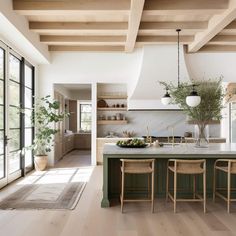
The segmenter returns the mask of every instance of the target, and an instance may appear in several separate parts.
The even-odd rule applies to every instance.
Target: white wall
[[[206,78],[204,79],[212,78],[216,78],[220,76],[223,76],[223,81],[228,82],[232,82],[232,81],[236,82],[236,53],[197,53],[193,54],[186,54],[185,56],[188,70],[191,77],[191,78],[195,79],[199,79]]]
[[[52,64],[48,65],[40,65],[40,91],[41,95],[51,94],[53,90],[53,83],[81,83],[85,84],[94,83],[127,83],[129,80],[136,79],[137,74],[137,70],[139,66],[140,55],[142,50],[140,49],[130,54],[115,52],[114,53],[110,52],[104,53],[100,52],[96,53],[88,52],[89,53],[84,52],[78,53],[74,52],[56,53],[52,53]]]

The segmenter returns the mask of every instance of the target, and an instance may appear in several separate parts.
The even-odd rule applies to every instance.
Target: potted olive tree
[[[201,98],[201,101],[199,105],[195,107],[191,107],[186,104],[186,97],[190,94],[192,87],[189,83],[182,83],[177,87],[172,84],[168,84],[164,82],[159,82],[164,86],[169,89],[172,100],[172,104],[177,104],[187,114],[189,118],[193,123],[197,125],[198,129],[198,136],[196,140],[196,147],[206,147],[208,142],[205,131],[207,125],[215,121],[220,121],[222,117],[221,112],[223,106],[224,92],[223,88],[221,84],[222,79],[221,78],[217,79],[213,79],[197,81],[197,91]]]
[[[62,121],[65,117],[69,116],[69,113],[59,112],[60,104],[59,102],[54,100],[49,95],[44,97],[37,100],[34,107],[33,112],[31,119],[36,129],[34,140],[32,145],[24,148],[33,150],[34,155],[34,159],[35,169],[41,171],[46,169],[48,161],[48,154],[51,150],[52,145],[53,147],[53,136],[59,131],[55,128],[55,124]]]

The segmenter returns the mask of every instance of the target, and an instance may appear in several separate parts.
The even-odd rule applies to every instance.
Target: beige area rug
[[[64,209],[73,210],[77,204],[81,196],[86,184],[85,177],[89,172],[79,168],[72,168],[70,169],[52,169],[44,172],[44,173],[37,172],[21,183],[23,185],[19,189],[11,194],[0,202],[0,209]]]

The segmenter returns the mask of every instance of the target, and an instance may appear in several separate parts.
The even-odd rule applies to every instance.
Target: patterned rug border
[[[82,186],[79,193],[75,199],[73,204],[72,204],[70,208],[45,208],[47,207],[41,208],[36,208],[38,207],[32,208],[22,207],[14,208],[8,207],[10,208],[1,208],[1,205],[0,207],[0,211],[9,211],[13,210],[20,211],[32,211],[36,210],[41,211],[47,210],[54,211],[63,211],[68,210],[66,211],[71,211],[75,209],[80,199],[87,184],[86,182],[81,182],[82,184]],[[22,189],[23,188],[21,188],[16,191],[12,193],[11,194],[0,201],[0,204],[12,195],[16,193],[18,191]]]

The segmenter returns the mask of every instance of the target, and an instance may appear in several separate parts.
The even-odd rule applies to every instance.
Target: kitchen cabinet
[[[64,155],[68,153],[74,149],[74,134],[68,134],[64,136],[64,144],[63,142],[64,146],[64,153],[63,153]]]
[[[54,139],[54,156],[55,162],[56,162],[62,158],[64,154],[64,149],[63,145],[64,139],[63,141],[65,126],[65,121],[61,121],[55,124],[55,129],[56,129],[59,131],[55,134]],[[60,106],[58,111],[59,113],[63,113],[65,110],[65,100],[63,95],[56,91],[54,91],[54,99],[60,102]]]
[[[91,148],[91,133],[76,133],[74,139],[75,137],[74,145],[75,149],[84,150],[90,150]]]
[[[131,138],[97,138],[96,143],[97,141],[97,145],[96,160],[97,164],[101,165],[103,162],[103,149],[105,144],[110,143],[115,143],[120,140],[127,140]]]
[[[75,134],[77,131],[77,101],[75,100],[69,100],[69,110],[70,114],[69,119],[69,130],[73,131]]]

